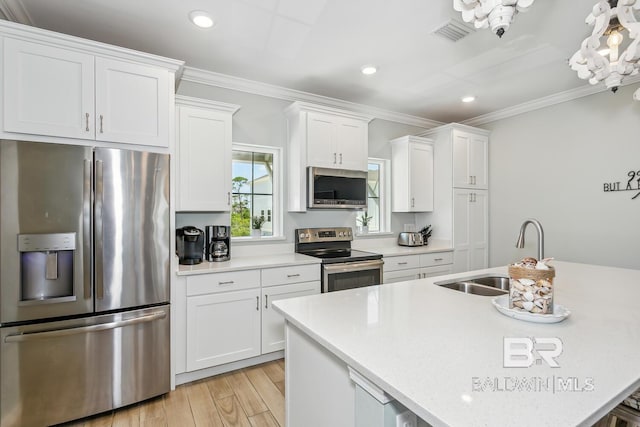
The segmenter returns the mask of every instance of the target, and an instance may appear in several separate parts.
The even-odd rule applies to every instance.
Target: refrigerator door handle
[[[92,169],[91,160],[84,160],[84,167],[83,200],[83,271],[84,293],[84,298],[87,299],[91,298],[91,265],[92,251],[91,238],[92,234],[91,227],[91,204],[92,190],[91,186],[92,180]]]
[[[149,322],[161,319],[166,317],[166,312],[162,311],[130,319],[105,323],[101,324],[77,327],[39,332],[25,333],[9,335],[5,337],[5,343],[20,342],[24,342],[72,335],[120,328],[137,324]]]
[[[94,261],[95,267],[96,298],[99,299],[104,299],[103,262],[103,204],[104,200],[103,173],[103,160],[95,160],[95,201],[94,224],[95,229],[94,233],[95,237],[95,257]]]

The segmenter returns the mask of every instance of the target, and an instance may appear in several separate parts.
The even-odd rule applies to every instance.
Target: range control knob
[[[341,237],[343,237],[344,233],[343,232],[339,232],[338,236]]]

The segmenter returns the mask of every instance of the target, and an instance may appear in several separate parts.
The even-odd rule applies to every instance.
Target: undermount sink
[[[484,276],[477,276],[466,278],[462,278],[439,282],[433,284],[465,293],[486,296],[497,296],[507,294],[509,290],[509,278],[504,276],[492,275],[488,275]]]

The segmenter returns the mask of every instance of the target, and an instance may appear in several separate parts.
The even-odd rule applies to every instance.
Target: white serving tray
[[[554,303],[553,308],[553,314],[546,314],[532,313],[522,310],[509,308],[509,295],[505,294],[492,299],[492,303],[499,312],[507,316],[521,320],[538,323],[555,323],[563,321],[570,316],[571,312],[563,306]]]

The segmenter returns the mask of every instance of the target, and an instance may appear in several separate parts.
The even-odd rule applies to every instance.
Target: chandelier
[[[586,17],[586,23],[594,27],[592,34],[583,41],[580,49],[569,59],[569,64],[581,79],[588,79],[592,85],[602,82],[615,93],[625,77],[636,75],[640,70],[640,23],[636,18],[636,13],[640,8],[640,0],[601,0],[593,7],[592,12]],[[634,99],[640,102],[640,89],[634,93]]]
[[[501,38],[509,27],[515,16],[519,12],[524,12],[532,5],[535,0],[453,0],[453,6],[455,10],[462,13],[463,20],[468,23],[473,23],[476,29],[491,27],[492,32],[497,34]]]

